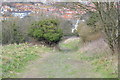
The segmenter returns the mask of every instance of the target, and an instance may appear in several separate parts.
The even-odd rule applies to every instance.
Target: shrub
[[[101,23],[99,14],[96,12],[90,12],[90,16],[89,17],[86,21],[87,22],[82,22],[78,27],[77,31],[79,35],[83,41],[83,42],[87,42],[96,40],[104,36],[103,35],[101,32],[101,26],[103,26]]]
[[[87,25],[86,22],[82,22],[84,23],[81,23],[78,27],[77,31],[83,42],[87,42],[96,40],[100,38],[101,36],[102,38],[102,35],[100,31],[96,31],[94,28]]]
[[[96,12],[92,12],[89,19],[86,21],[86,24],[91,27],[94,28],[95,31],[100,31],[102,26],[103,26],[100,20],[100,17],[98,13]]]
[[[32,23],[32,26],[30,30],[29,35],[40,41],[44,41],[46,43],[50,45],[55,43],[55,44],[59,42],[63,34],[62,31],[58,26],[58,21],[53,19],[47,19],[49,20],[44,20],[37,22],[36,21],[33,25]]]
[[[3,21],[2,24],[3,28],[2,26],[2,37],[1,41],[2,39],[2,44],[15,43],[19,44],[20,43],[24,42],[25,41],[25,37],[24,36],[20,30],[20,28],[16,23],[15,24],[13,20],[13,22],[7,21]]]
[[[100,18],[98,13],[96,12],[92,12],[89,19],[87,21],[87,25],[94,26],[95,26],[95,23],[99,21]]]

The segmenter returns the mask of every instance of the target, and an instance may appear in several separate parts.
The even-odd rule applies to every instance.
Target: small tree
[[[60,41],[63,34],[62,35],[62,31],[58,26],[58,21],[53,19],[47,19],[49,20],[44,20],[37,22],[36,22],[32,25],[32,29],[31,27],[29,34],[31,34],[29,35],[40,41],[44,41],[46,43],[50,45],[52,44],[56,44]]]
[[[119,43],[118,45],[120,37],[119,32],[120,34],[119,29],[119,25],[120,27],[119,23],[120,23],[119,19],[120,15],[119,12],[118,3],[116,2],[98,2],[100,3],[96,2],[98,3],[93,3],[96,5],[96,9],[99,14],[101,20],[103,24],[102,28],[106,36],[106,39],[108,44],[113,52],[114,54],[116,50],[118,53],[119,51],[119,45],[120,47]]]
[[[25,42],[25,37],[20,30],[20,28],[14,21],[10,20],[11,21],[7,20],[9,21],[2,21],[2,44],[6,44],[17,43],[17,44]]]

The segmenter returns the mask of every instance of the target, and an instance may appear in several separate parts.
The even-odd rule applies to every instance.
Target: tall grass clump
[[[88,42],[90,42],[98,39],[102,37],[102,34],[100,30],[96,30],[95,28],[89,26],[89,24],[88,26],[86,22],[81,22],[83,23],[79,24],[77,31],[83,42],[83,43]]]

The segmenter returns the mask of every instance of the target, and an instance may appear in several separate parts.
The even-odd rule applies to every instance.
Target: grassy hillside
[[[35,73],[38,74],[33,76],[37,76],[40,77],[40,75],[45,75],[51,77],[51,78],[56,77],[78,77],[85,77],[85,75],[88,74],[90,75],[86,76],[87,77],[94,77],[97,72],[99,75],[95,77],[109,78],[114,78],[118,76],[117,73],[118,73],[117,66],[117,55],[112,56],[112,55],[109,54],[109,49],[103,39],[100,39],[93,42],[85,43],[87,44],[82,44],[82,46],[79,38],[70,38],[66,40],[61,42],[60,43],[59,45],[61,49],[61,51],[55,51],[51,48],[46,47],[42,45],[36,45],[25,43],[17,45],[18,44],[11,44],[3,46],[2,53],[3,51],[2,58],[3,65],[2,66],[3,72],[2,77],[5,78],[9,78],[7,77],[13,78],[11,77],[16,77],[19,73],[28,75],[28,76],[32,77],[29,75],[28,74],[29,70],[26,70],[25,67],[32,63],[29,61],[33,61],[34,62],[32,65],[31,69],[36,69]],[[36,59],[42,58],[42,55],[48,53],[57,53],[51,55],[44,59],[43,63],[42,63],[38,60]],[[82,68],[84,68],[85,73],[82,72]],[[91,65],[92,69],[87,67]],[[78,66],[76,66],[72,64],[80,65]],[[26,73],[24,73],[23,70],[25,71]],[[60,66],[58,65],[63,64]],[[88,73],[92,73],[93,74],[90,74]],[[55,68],[55,69],[53,68],[54,66]],[[71,72],[68,71],[72,70],[71,71]],[[83,63],[80,62],[82,61]],[[35,61],[37,60],[37,62]],[[62,73],[61,71],[62,69]],[[65,75],[64,73],[65,71]],[[34,74],[30,74],[32,75]],[[66,67],[67,66],[69,67]],[[89,72],[88,71],[89,69]],[[30,72],[31,73],[33,72]],[[56,74],[57,73],[59,74]]]
[[[53,50],[49,48],[44,46],[36,45],[29,44],[25,43],[21,44],[18,45],[16,44],[12,44],[4,46],[3,45],[2,52],[2,63],[3,61],[2,70],[3,74],[2,75],[3,78],[8,77],[14,77],[17,73],[21,72],[24,68],[29,62],[29,61],[34,60],[41,57],[42,54],[48,53],[52,51]]]
[[[89,63],[92,64],[93,68],[94,67],[93,71],[96,73],[97,72],[101,74],[102,78],[114,78],[118,77],[118,55],[114,55],[114,56],[110,54],[110,50],[108,46],[104,40],[105,39],[99,39],[92,42],[85,43],[83,44],[79,38],[71,38],[64,41],[65,42],[60,43],[60,47],[62,47],[64,51],[65,50],[77,50],[73,52],[69,52],[70,54],[75,53],[73,54],[77,56],[76,59],[80,61],[84,61]]]

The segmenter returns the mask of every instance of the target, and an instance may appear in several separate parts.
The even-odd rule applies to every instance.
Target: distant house
[[[27,16],[32,12],[30,11],[13,11],[12,14],[12,16],[16,17],[23,18]]]

